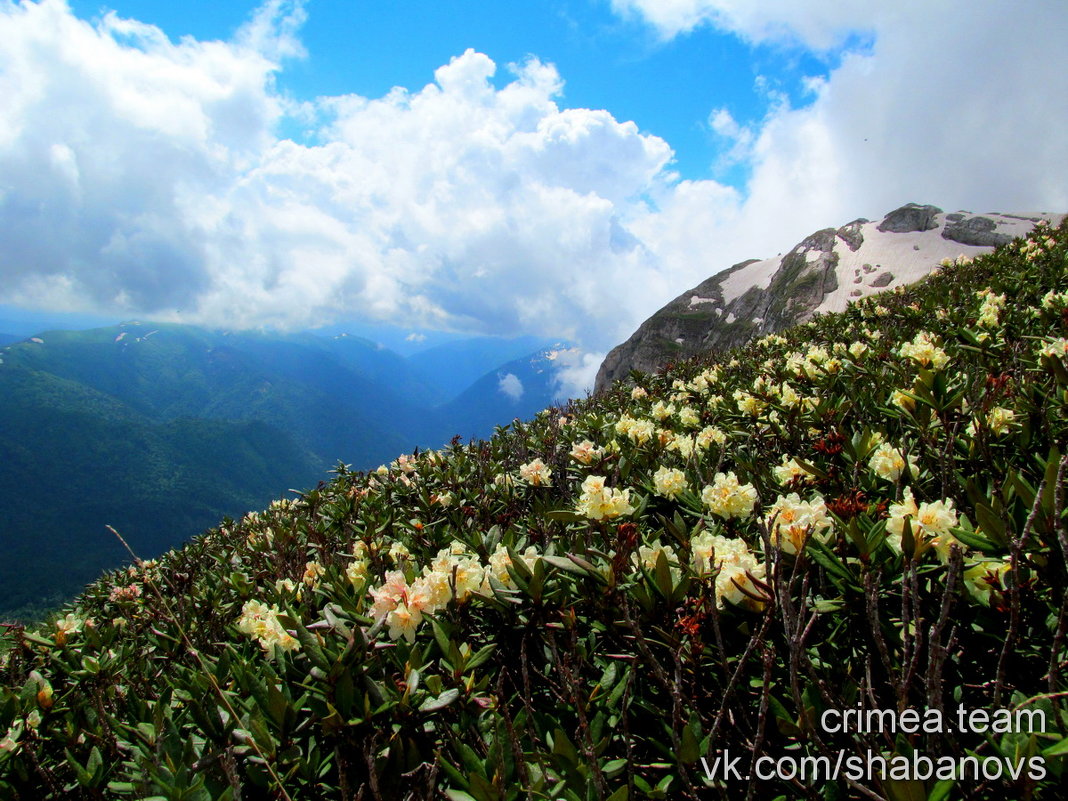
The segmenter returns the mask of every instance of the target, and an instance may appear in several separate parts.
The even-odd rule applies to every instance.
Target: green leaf
[[[586,571],[572,560],[568,558],[551,555],[546,555],[541,557],[546,562],[559,569],[578,575],[586,575]]]
[[[959,527],[951,529],[953,536],[969,547],[980,551],[987,552],[999,550],[997,544],[979,534],[974,531]]]
[[[669,601],[672,599],[674,587],[671,575],[670,567],[665,553],[662,549],[657,555],[655,566],[655,574],[656,586],[664,598]]]
[[[435,698],[428,699],[417,708],[422,712],[432,712],[445,707],[451,704],[459,697],[460,693],[459,689],[453,688],[449,688]]]
[[[562,729],[556,728],[553,734],[553,740],[552,753],[559,755],[572,765],[579,765],[579,756],[575,747]]]
[[[982,503],[976,503],[975,507],[976,519],[979,529],[1001,548],[1007,547],[1008,543],[1005,524],[989,505]]]
[[[680,761],[687,764],[695,762],[699,759],[701,755],[699,743],[699,737],[695,734],[694,729],[697,721],[691,721],[691,723],[683,728],[682,735],[680,739],[680,749],[678,755]]]
[[[486,662],[498,646],[494,643],[490,643],[480,649],[468,659],[464,668],[464,672],[470,671]]]
[[[950,780],[942,780],[936,783],[927,797],[927,801],[943,801],[948,798],[950,793],[956,784],[955,780]]]
[[[1067,737],[1059,742],[1048,747],[1041,752],[1043,757],[1048,758],[1068,754],[1068,737]]]

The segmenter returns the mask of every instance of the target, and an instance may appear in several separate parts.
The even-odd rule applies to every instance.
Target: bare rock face
[[[645,321],[631,337],[608,353],[598,372],[595,389],[600,392],[616,380],[626,378],[633,369],[652,373],[672,362],[710,351],[724,351],[806,320],[818,312],[843,310],[850,301],[923,278],[946,258],[973,257],[1028,233],[1039,219],[1059,224],[1064,215],[1052,214],[1023,215],[955,213],[947,215],[933,205],[908,204],[887,214],[878,224],[862,219],[813,233],[781,257],[763,260],[753,259],[736,264],[677,297]]]
[[[889,213],[877,227],[878,231],[886,233],[906,233],[916,231],[926,231],[939,227],[935,217],[943,211],[931,205],[921,205],[910,203]]]
[[[997,224],[991,217],[979,216],[948,222],[942,231],[942,237],[963,244],[985,247],[994,247],[1008,243],[1013,239],[1010,235],[996,232]]]

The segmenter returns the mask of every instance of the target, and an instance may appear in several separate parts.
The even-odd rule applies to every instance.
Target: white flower
[[[630,489],[620,490],[605,487],[605,476],[589,476],[582,484],[582,492],[576,507],[578,513],[594,520],[610,519],[630,514],[634,511],[634,507],[630,504]]]
[[[519,468],[519,474],[522,479],[532,486],[551,486],[552,482],[551,476],[552,472],[550,468],[543,463],[542,459],[539,458],[527,464],[523,465]]]
[[[688,489],[688,485],[685,474],[682,470],[662,466],[654,473],[653,477],[655,492],[659,495],[673,499]]]
[[[757,500],[757,494],[755,488],[750,484],[741,485],[733,471],[728,473],[717,473],[712,486],[706,486],[701,493],[702,500],[712,513],[725,518],[730,518],[734,517],[743,518],[750,516]]]
[[[418,609],[410,609],[405,603],[400,603],[387,614],[386,621],[389,627],[389,636],[393,641],[402,636],[410,643],[414,643],[416,630],[422,620],[422,612]]]
[[[875,450],[869,460],[869,468],[878,476],[889,481],[897,481],[908,465],[910,473],[915,474],[918,469],[915,457],[910,454],[907,460],[899,449],[893,447],[888,443],[882,443]]]
[[[706,530],[692,540],[691,545],[695,569],[698,574],[707,575],[715,573],[715,595],[718,607],[722,609],[726,602],[753,608],[761,605],[748,595],[760,595],[752,579],[763,581],[765,577],[765,565],[750,552],[744,540],[713,534]]]

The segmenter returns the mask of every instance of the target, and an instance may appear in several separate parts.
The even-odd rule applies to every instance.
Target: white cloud
[[[643,196],[665,179],[669,145],[600,110],[562,109],[555,102],[564,84],[554,67],[534,59],[511,67],[513,75],[499,90],[490,81],[497,68],[487,56],[468,50],[434,72],[434,82],[415,90],[398,89],[381,98],[331,97],[297,109],[277,94],[273,78],[284,59],[301,53],[296,34],[302,7],[272,0],[229,42],[170,41],[158,28],[108,15],[95,25],[76,19],[60,0],[0,6],[0,225],[8,233],[0,260],[0,302],[78,305],[106,312],[236,326],[302,326],[342,316],[507,335],[530,333],[609,343],[623,337],[645,308],[650,289],[664,295],[673,281],[628,228],[647,211]],[[288,109],[315,128],[314,144],[297,144],[274,133]]]
[[[521,380],[514,373],[507,373],[499,377],[498,390],[514,401],[518,401],[522,396],[524,392],[524,387]]]
[[[557,351],[552,368],[553,372],[554,401],[561,402],[574,398],[582,399],[593,390],[598,369],[606,354],[605,352],[595,352],[585,351],[580,348],[568,348]]]
[[[641,18],[655,28],[662,38],[667,39],[690,32],[702,25],[708,25],[739,36],[751,42],[795,42],[817,50],[826,50],[840,43],[849,33],[874,27],[885,16],[911,14],[918,9],[926,9],[928,4],[921,5],[915,0],[901,0],[893,4],[874,4],[866,0],[762,0],[758,2],[743,0],[611,0],[612,7],[621,15]]]
[[[784,42],[818,51],[840,46],[850,32],[870,33],[870,46],[845,56],[824,79],[810,81],[809,104],[796,108],[769,92],[765,117],[739,124],[729,108],[710,109],[709,124],[726,142],[723,160],[744,166],[751,176],[742,191],[711,181],[677,181],[669,144],[602,110],[560,108],[563,80],[553,66],[534,59],[510,67],[508,80],[492,82],[498,65],[470,50],[437,69],[430,84],[370,99],[349,94],[295,107],[275,90],[274,75],[300,53],[301,5],[272,0],[229,42],[171,41],[155,27],[109,15],[95,26],[76,19],[60,0],[0,7],[0,301],[235,326],[320,324],[342,317],[506,335],[531,333],[568,339],[591,351],[566,367],[566,394],[581,394],[605,350],[622,340],[663,303],[736,260],[773,255],[817,228],[883,213],[909,200],[980,210],[1066,210],[1068,51],[1063,46],[1068,7],[1052,3],[903,3],[872,11],[868,2],[740,3],[716,0],[614,0],[621,12],[644,15],[665,37],[711,25],[754,42]],[[314,132],[308,144],[279,138],[278,125],[288,113]]]
[[[405,341],[409,342],[420,343],[426,340],[426,335],[418,332],[411,332],[405,337]]]
[[[924,4],[919,14],[915,4],[797,3],[740,4],[721,0],[666,1],[618,0],[617,7],[641,13],[667,37],[706,23],[750,40],[787,39],[817,50],[839,42],[851,29],[873,34],[861,51],[847,52],[825,78],[807,81],[812,102],[793,109],[781,95],[770,97],[766,117],[748,126],[737,123],[728,108],[712,109],[709,126],[728,141],[727,159],[741,162],[751,172],[744,191],[733,196],[713,182],[680,182],[666,195],[660,212],[633,226],[635,233],[667,265],[678,265],[688,252],[701,254],[704,276],[744,258],[774,255],[814,230],[862,216],[875,218],[908,201],[979,211],[1062,211],[1068,209],[1068,190],[1061,179],[1068,165],[1068,139],[1060,135],[1068,121],[1068,51],[1062,45],[1068,26],[1068,7],[1061,3],[947,2]]]

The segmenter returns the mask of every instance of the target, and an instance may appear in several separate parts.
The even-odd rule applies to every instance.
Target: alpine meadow
[[[11,799],[537,799],[711,798],[1060,799],[1068,744],[1068,512],[1068,229],[1040,223],[1028,236],[973,260],[958,259],[922,279],[717,356],[699,356],[652,375],[635,372],[600,394],[497,429],[489,440],[412,453],[369,473],[338,466],[332,482],[218,526],[160,557],[107,573],[44,624],[6,632],[0,696],[0,790]]]

